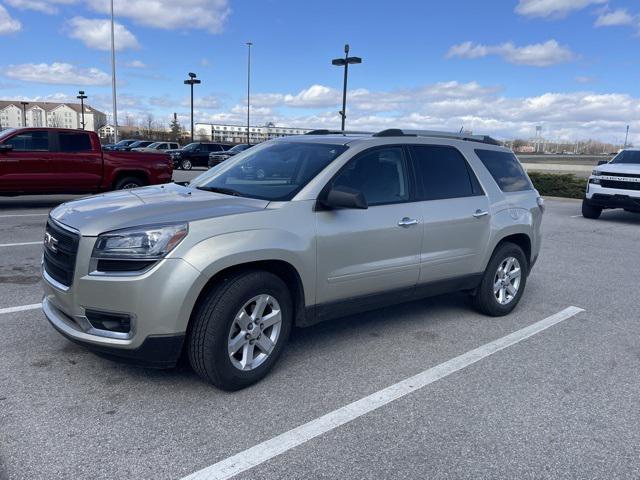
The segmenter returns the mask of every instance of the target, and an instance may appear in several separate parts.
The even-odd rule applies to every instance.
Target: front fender
[[[254,262],[273,260],[286,262],[295,268],[301,278],[305,294],[305,305],[315,304],[315,249],[314,240],[305,239],[290,232],[276,229],[252,229],[217,235],[204,240],[198,243],[191,248],[181,257],[202,272],[202,277],[207,281],[224,269]]]

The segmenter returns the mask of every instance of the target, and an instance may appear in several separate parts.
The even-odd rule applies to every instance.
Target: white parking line
[[[192,474],[182,480],[217,480],[228,479],[321,435],[360,417],[469,366],[491,355],[515,344],[576,315],[585,310],[572,306],[558,313],[499,339],[493,341],[372,394],[311,421]]]
[[[38,241],[36,242],[28,242],[16,243],[0,244],[0,247],[9,247],[22,246],[35,245],[39,245],[43,244],[43,241]]]
[[[10,214],[0,215],[0,218],[21,217],[38,216],[48,216],[48,213],[33,213],[29,214]]]
[[[0,314],[14,313],[17,312],[32,310],[41,308],[42,303],[37,303],[39,304],[33,304],[18,306],[14,307],[0,308]]]
[[[581,214],[579,215],[574,215],[570,217],[572,218],[581,218],[584,216]]]

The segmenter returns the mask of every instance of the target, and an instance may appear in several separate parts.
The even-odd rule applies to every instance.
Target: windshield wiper
[[[196,189],[227,195],[241,197],[241,193],[235,190],[227,188],[221,187],[210,187],[200,186],[195,188],[198,188]]]

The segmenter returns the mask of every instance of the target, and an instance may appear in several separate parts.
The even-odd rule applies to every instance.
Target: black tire
[[[482,281],[472,298],[473,306],[482,313],[491,316],[503,316],[508,314],[518,305],[526,286],[529,266],[528,261],[522,249],[516,244],[509,242],[504,242],[497,247],[490,260],[484,273]],[[520,284],[516,294],[510,302],[505,305],[498,302],[494,290],[494,286],[497,272],[500,265],[509,257],[513,257],[517,259],[521,270]]]
[[[582,203],[582,213],[583,217],[590,219],[598,219],[602,212],[602,208],[591,205],[589,201],[585,198]]]
[[[182,170],[191,170],[193,166],[191,161],[187,159],[185,159],[181,161],[180,165]]]
[[[124,177],[117,180],[115,184],[115,190],[129,189],[144,186],[147,184],[143,180],[137,177]]]
[[[264,378],[274,365],[283,351],[291,330],[293,319],[293,312],[291,296],[286,284],[277,276],[265,271],[256,270],[243,272],[228,277],[207,293],[192,317],[187,340],[187,352],[191,366],[201,378],[224,390],[232,391],[244,388]],[[264,362],[252,370],[244,371],[237,368],[233,365],[228,353],[228,338],[235,316],[247,301],[260,294],[268,294],[278,300],[282,314],[282,322],[279,336],[271,353]]]

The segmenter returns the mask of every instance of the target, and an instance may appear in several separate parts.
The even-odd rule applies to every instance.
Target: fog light
[[[131,330],[131,319],[130,315],[117,313],[103,312],[92,310],[86,310],[85,314],[87,319],[94,329],[109,331],[119,333],[129,333]]]

